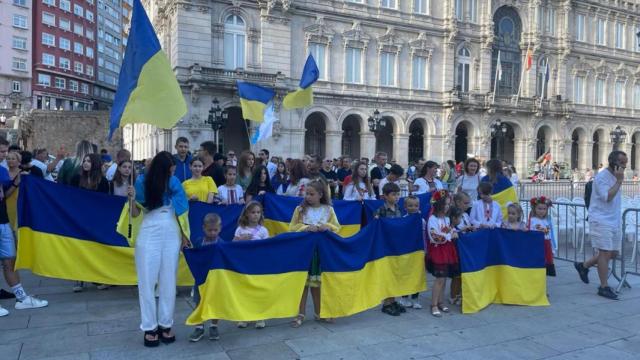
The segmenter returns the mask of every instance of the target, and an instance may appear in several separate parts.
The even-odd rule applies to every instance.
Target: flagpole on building
[[[492,100],[491,104],[493,105],[495,101],[495,97],[497,90],[497,84],[499,72],[501,72],[500,52],[500,50],[499,49],[498,54],[496,67],[496,71],[494,81],[494,88],[492,96]]]
[[[545,77],[543,80],[542,88],[541,90],[539,107],[542,111],[542,103],[544,98],[545,92],[547,88],[547,78],[549,70],[549,66],[548,62],[549,60],[547,56],[545,63]]]
[[[134,124],[131,124],[131,162],[132,168],[129,181],[130,186],[134,186],[133,179],[134,174],[135,170],[134,153],[134,128],[135,128]],[[133,206],[135,206],[135,199],[132,200],[134,201],[130,201],[129,205],[128,228],[128,240],[131,240],[132,234],[132,226],[133,210]]]
[[[529,70],[527,69],[528,63],[528,58],[529,54],[530,44],[528,44],[527,49],[525,56],[525,66],[522,67],[521,75],[515,104],[516,108],[517,107],[522,86],[525,70]]]

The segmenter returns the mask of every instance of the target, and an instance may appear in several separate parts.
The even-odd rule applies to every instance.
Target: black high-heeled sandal
[[[160,341],[159,338],[158,329],[154,329],[156,330],[144,331],[144,339],[143,337],[145,347],[155,347],[159,346]],[[158,337],[154,340],[150,340],[146,337],[149,335]]]
[[[171,327],[167,328],[159,327],[159,339],[162,343],[167,344],[173,343],[176,339],[175,335],[169,336],[165,336],[171,333]]]

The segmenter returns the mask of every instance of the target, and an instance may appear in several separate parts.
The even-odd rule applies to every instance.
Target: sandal
[[[175,334],[170,336],[168,335],[171,334],[171,327],[167,328],[160,327],[158,328],[160,336],[159,340],[163,343],[168,344],[175,342],[176,339]]]
[[[314,319],[315,321],[324,323],[331,324],[335,323],[335,320],[332,318],[321,318],[318,314],[314,314]]]
[[[159,345],[160,341],[158,335],[158,329],[153,330],[145,331],[144,332],[144,339],[143,337],[145,347],[156,347]],[[148,336],[150,336],[156,339],[149,339]]]
[[[291,327],[295,328],[299,328],[302,324],[305,318],[305,315],[303,314],[298,314],[294,320],[290,323]]]
[[[442,304],[438,304],[438,306],[437,306],[439,310],[445,313],[447,313],[451,310],[448,307]]]
[[[432,316],[437,317],[442,317],[442,313],[440,311],[438,306],[432,306],[431,308],[431,312]]]

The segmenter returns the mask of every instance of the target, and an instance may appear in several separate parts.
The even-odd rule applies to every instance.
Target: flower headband
[[[431,197],[430,202],[432,205],[444,199],[448,196],[448,191],[443,189],[441,190],[434,191]]]
[[[551,199],[545,197],[545,196],[542,196],[538,197],[533,197],[530,201],[531,206],[535,207],[536,205],[540,204],[544,204],[548,206],[552,206],[552,202]]]

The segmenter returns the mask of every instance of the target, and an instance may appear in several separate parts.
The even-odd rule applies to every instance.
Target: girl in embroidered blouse
[[[552,235],[552,224],[548,216],[548,209],[552,204],[551,200],[543,196],[530,199],[532,209],[529,215],[529,219],[527,229],[534,231],[541,231],[544,235],[544,247],[545,261],[547,276],[556,276],[555,266],[553,262]]]
[[[522,208],[519,204],[515,203],[507,203],[507,221],[502,224],[502,228],[521,231],[527,230],[526,225],[523,221],[523,212]]]
[[[353,200],[360,201],[364,200],[375,199],[375,195],[372,186],[368,173],[367,165],[363,162],[358,162],[352,177],[352,182],[345,187],[343,200]]]
[[[439,190],[434,192],[431,199],[432,209],[432,214],[429,218],[427,228],[429,239],[427,255],[427,270],[436,278],[432,292],[431,314],[436,317],[442,317],[442,312],[447,313],[450,309],[444,305],[442,300],[447,277],[452,278],[459,275],[458,257],[455,245],[452,241],[458,237],[457,233],[454,230],[447,215],[449,211],[451,201],[448,190]]]
[[[330,231],[337,233],[340,228],[335,212],[331,205],[330,195],[327,192],[327,187],[324,182],[318,180],[309,182],[305,188],[305,196],[303,201],[294,211],[293,217],[289,226],[289,231],[299,232],[304,231],[317,232]],[[332,322],[332,319],[323,319],[319,317],[320,311],[320,270],[319,257],[316,250],[313,257],[306,286],[301,299],[298,316],[292,321],[291,326],[296,328],[301,326],[304,321],[308,289],[310,289],[314,305],[315,319],[321,321]]]

